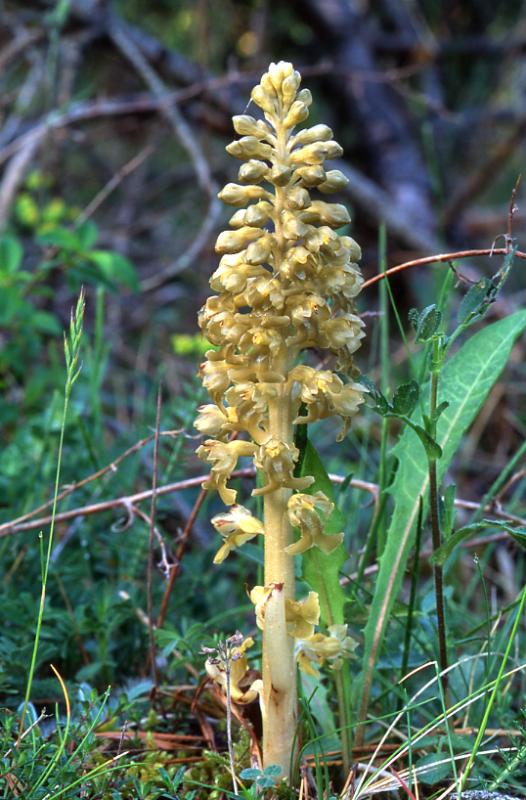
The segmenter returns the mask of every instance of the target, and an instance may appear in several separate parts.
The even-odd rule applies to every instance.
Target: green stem
[[[71,390],[71,386],[68,379],[66,386],[61,424],[56,472],[55,477],[54,493],[51,518],[51,522],[47,548],[42,577],[42,583],[35,635],[25,695],[20,720],[20,734],[24,729],[24,723],[31,692],[34,676],[46,598],[46,593],[54,532],[57,503],[59,488],[65,429]]]
[[[70,326],[69,339],[65,336],[64,342],[67,370],[65,385],[63,410],[60,431],[50,528],[46,554],[42,570],[42,584],[35,635],[25,695],[20,720],[20,735],[22,735],[34,677],[46,598],[46,594],[51,558],[59,490],[65,430],[70,398],[73,386],[79,374],[78,359],[84,312],[84,293],[81,289],[75,310],[72,314]]]
[[[441,673],[447,670],[448,664],[446,629],[445,619],[443,589],[443,570],[441,564],[435,564],[433,569],[435,588],[436,606],[439,648],[439,661]],[[441,547],[441,539],[437,474],[436,460],[429,459],[429,478],[430,510],[433,553]],[[431,425],[431,435],[434,440],[436,436],[436,415],[439,372],[438,366],[434,366],[431,375],[430,413]],[[448,675],[443,673],[441,680],[444,695],[447,695]],[[435,357],[437,354],[438,342],[435,347]]]
[[[410,647],[412,635],[413,620],[420,569],[420,557],[423,511],[422,497],[420,495],[419,504],[419,509],[417,522],[414,563],[412,574],[410,595],[404,641],[404,648],[400,674],[401,680],[406,674],[409,661]]]
[[[334,671],[334,680],[337,696],[337,700],[339,716],[340,736],[342,755],[342,767],[345,779],[350,771],[352,759],[352,729],[350,717],[351,707],[348,689],[350,678],[350,671],[346,663],[340,669]]]

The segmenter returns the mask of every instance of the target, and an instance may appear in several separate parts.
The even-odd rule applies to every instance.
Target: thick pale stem
[[[284,778],[289,776],[293,754],[293,746],[296,724],[296,674],[294,652],[294,639],[287,634],[285,623],[285,599],[294,599],[294,558],[285,553],[285,549],[292,541],[292,531],[287,514],[287,504],[291,491],[287,489],[280,489],[267,494],[264,499],[265,545],[265,586],[276,585],[267,605],[263,641],[263,694],[262,701],[263,723],[263,757],[264,765],[276,764],[281,766]],[[279,396],[271,401],[269,412],[270,430],[271,436],[292,445],[291,403],[286,382]]]
[[[296,672],[294,653],[294,639],[287,634],[285,622],[285,601],[295,597],[294,558],[285,552],[285,548],[292,543],[292,530],[287,513],[287,503],[292,491],[288,489],[280,489],[267,494],[264,499],[265,550],[264,565],[264,581],[266,586],[275,585],[280,588],[274,591],[269,599],[263,638],[262,674],[263,680],[262,714],[263,718],[263,766],[274,764],[281,766],[284,777],[288,778],[291,770],[297,713]],[[289,445],[293,444],[292,409],[289,383],[279,384],[278,395],[269,401],[269,436]],[[282,233],[281,214],[285,204],[285,190],[276,186],[274,214],[275,234],[277,247],[274,256],[274,268],[277,273],[286,247]],[[284,162],[287,158],[287,131],[279,124],[276,128],[278,157]],[[275,361],[274,370],[286,378],[293,360],[292,354],[288,353]]]

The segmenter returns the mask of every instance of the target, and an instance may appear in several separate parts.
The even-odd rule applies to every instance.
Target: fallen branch
[[[446,262],[468,258],[472,258],[480,256],[507,255],[509,252],[509,247],[496,248],[491,248],[466,250],[424,257],[405,262],[396,266],[390,268],[384,272],[376,274],[371,278],[365,281],[362,288],[367,288],[385,278],[410,268],[436,263]],[[526,259],[526,253],[518,250],[514,254],[515,258]]]
[[[79,517],[83,517],[122,508],[128,513],[133,506],[145,500],[151,500],[153,490],[149,489],[141,492],[79,507],[55,515],[55,523],[68,521]],[[42,517],[35,519],[26,519],[29,515],[36,512],[29,512],[24,521],[13,520],[0,525],[0,538],[26,531],[40,529],[50,524],[51,516]],[[209,479],[209,473],[161,486],[156,491],[157,497],[192,488],[201,487],[204,481]],[[490,504],[481,509],[485,512],[491,513],[496,517],[522,526],[526,525],[526,520]],[[376,498],[379,491],[378,484],[353,478],[349,485],[353,488],[370,493]],[[458,498],[455,502],[455,507],[470,510],[476,510],[480,508],[479,503]],[[233,471],[231,478],[254,478],[255,470],[250,467]],[[334,483],[339,484],[345,480],[344,476],[331,473],[330,478]],[[82,485],[88,480],[92,480],[94,476],[90,476]]]

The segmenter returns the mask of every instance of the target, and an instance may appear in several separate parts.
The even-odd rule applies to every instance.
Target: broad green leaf
[[[123,284],[133,290],[137,290],[139,287],[137,274],[134,266],[129,260],[120,254],[111,251],[95,250],[88,254],[89,260],[96,264],[104,277],[111,282],[118,284]]]
[[[11,274],[17,271],[21,263],[23,255],[23,250],[19,240],[12,236],[7,235],[0,237],[0,272]]]
[[[57,247],[69,251],[77,252],[82,250],[82,245],[76,231],[71,230],[64,227],[58,226],[44,233],[39,234],[37,238],[38,242],[43,245]]]
[[[83,249],[84,250],[88,250],[93,247],[98,237],[98,229],[96,224],[91,220],[87,220],[76,228],[77,235]]]
[[[429,480],[426,454],[414,431],[407,426],[392,451],[400,465],[389,491],[395,502],[387,537],[386,545],[381,558],[369,619],[364,632],[365,637],[362,673],[356,687],[363,715],[367,707],[374,667],[381,648],[390,614],[401,586],[410,551],[414,542],[420,496],[424,498],[424,509],[427,514]],[[437,462],[438,481],[441,481],[461,443],[463,435],[475,418],[489,392],[507,362],[513,343],[526,327],[526,311],[521,311],[489,325],[472,336],[446,364],[442,370],[439,386],[439,402],[448,401],[449,405],[438,420],[436,439],[444,454]]]
[[[315,546],[303,554],[302,561],[302,574],[304,579],[319,596],[321,613],[321,620],[324,625],[344,624],[344,615],[343,610],[346,600],[345,595],[339,581],[342,566],[349,557],[343,545],[341,545],[329,554],[325,554]],[[315,482],[303,492],[311,494],[321,490],[334,503],[334,495],[332,483],[314,446],[307,440],[304,451],[300,471],[301,476],[309,475],[315,477]],[[335,508],[325,524],[325,532],[329,534],[340,533],[344,528],[344,520],[342,514],[335,504]]]
[[[440,754],[433,753],[419,758],[416,763],[416,767],[419,781],[428,785],[433,785],[440,781],[449,778],[451,774],[451,763],[446,754]]]
[[[526,527],[516,527],[505,521],[497,520],[483,520],[463,527],[454,532],[431,557],[432,564],[443,564],[458,544],[479,532],[489,528],[498,529],[502,529],[511,535],[519,545],[526,548]]]

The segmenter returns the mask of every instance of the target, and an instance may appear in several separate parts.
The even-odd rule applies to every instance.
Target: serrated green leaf
[[[366,396],[366,401],[372,401],[372,405],[369,403],[374,410],[383,416],[389,411],[390,405],[386,398],[373,381],[364,375],[360,375],[360,383],[367,388],[368,392]]]
[[[526,527],[516,527],[505,521],[499,520],[483,520],[463,527],[454,532],[431,557],[432,563],[442,565],[461,542],[473,535],[488,528],[504,530],[509,533],[520,546],[526,549]]]
[[[483,278],[480,282],[470,287],[462,301],[459,308],[458,319],[459,324],[463,325],[475,317],[483,314],[487,308],[490,301],[491,292],[494,287],[493,282],[488,278]]]
[[[400,385],[396,390],[393,396],[392,403],[392,408],[394,413],[397,414],[410,416],[415,408],[419,398],[419,388],[417,382],[413,380],[407,383]]]
[[[438,307],[434,304],[423,309],[418,318],[415,337],[417,342],[425,342],[432,338],[437,332],[441,322],[442,314]]]
[[[424,498],[424,511],[428,506],[427,502],[429,483],[427,458],[414,431],[406,427],[392,452],[399,462],[399,467],[389,491],[396,501],[387,536],[387,542],[380,562],[369,619],[366,625],[362,674],[356,684],[357,697],[362,699],[362,712],[367,704],[375,664],[383,641],[388,620],[395,600],[401,586],[410,551],[414,542],[420,495]],[[465,432],[472,423],[488,394],[507,362],[513,343],[526,327],[526,311],[520,311],[486,327],[472,336],[446,364],[442,371],[439,384],[439,402],[448,401],[449,405],[437,423],[437,441],[444,453],[437,463],[438,481],[442,479],[458,448]]]
[[[422,426],[415,424],[411,426],[417,435],[424,449],[429,460],[434,461],[440,459],[442,456],[442,449],[438,443],[432,438]]]
[[[348,556],[344,546],[340,545],[328,555],[315,546],[303,554],[302,561],[302,577],[319,596],[321,613],[321,621],[324,625],[343,624],[344,620],[343,610],[346,598],[339,581],[340,571]],[[315,482],[303,492],[310,494],[321,491],[334,503],[334,495],[332,483],[314,446],[307,440],[301,463],[300,472],[301,476],[309,475],[315,477]],[[340,533],[344,527],[344,517],[336,505],[333,512],[327,519],[324,527],[327,534]]]

